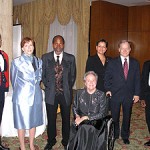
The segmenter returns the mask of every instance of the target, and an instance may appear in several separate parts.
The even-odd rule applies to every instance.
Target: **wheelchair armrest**
[[[102,119],[106,121],[107,121],[111,119],[113,117],[111,115],[107,115],[107,116]]]

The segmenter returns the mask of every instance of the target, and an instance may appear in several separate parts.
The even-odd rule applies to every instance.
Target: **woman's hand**
[[[89,120],[89,118],[90,117],[86,116],[81,117],[77,115],[75,121],[76,126],[78,126],[81,122],[85,120]]]

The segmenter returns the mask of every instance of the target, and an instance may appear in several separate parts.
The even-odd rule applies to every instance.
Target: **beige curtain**
[[[77,37],[78,35],[77,41],[78,45],[77,46],[77,59],[76,57],[77,65],[77,72],[76,87],[79,88],[83,87],[83,76],[85,68],[85,65],[88,53],[88,40],[89,30],[90,8],[90,0],[37,0],[30,3],[25,4],[17,6],[14,7],[13,16],[13,23],[15,24],[17,17],[19,23],[22,24],[23,30],[23,37],[27,36],[31,37],[35,40],[36,46],[36,54],[39,58],[40,57],[47,51],[48,38],[49,34],[50,23],[52,23],[57,15],[59,20],[60,24],[64,25],[68,24],[72,16],[78,28],[78,30]]]

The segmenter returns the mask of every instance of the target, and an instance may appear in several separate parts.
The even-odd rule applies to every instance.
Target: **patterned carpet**
[[[150,135],[149,135],[145,121],[144,107],[142,109],[139,103],[133,106],[132,116],[131,121],[131,132],[130,141],[130,145],[124,145],[121,139],[116,140],[114,150],[146,150],[150,149],[150,147],[144,147],[143,144],[149,139]],[[9,138],[7,137],[3,137],[2,140],[4,145],[8,146],[11,150],[18,150],[19,148],[19,142],[17,137],[13,137]],[[52,148],[55,150],[63,150],[63,146],[61,144],[61,119],[60,114],[58,114],[57,121],[57,135],[58,133],[57,140],[57,144]],[[42,135],[38,136],[35,140],[35,144],[36,150],[43,150],[46,143],[47,135],[46,130]],[[29,141],[27,137],[25,141],[27,150],[29,150]]]

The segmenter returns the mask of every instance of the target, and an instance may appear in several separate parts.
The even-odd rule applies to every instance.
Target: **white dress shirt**
[[[0,53],[0,63],[1,71],[4,71],[4,60],[2,55]]]
[[[57,61],[57,56],[59,56],[59,63],[61,64],[63,56],[63,52],[59,55],[57,55],[54,51],[54,58],[56,63]]]
[[[127,59],[128,69],[129,71],[129,56],[127,57],[119,56],[121,57],[122,65],[124,68],[125,57]]]
[[[148,84],[150,87],[150,71],[149,74]]]

